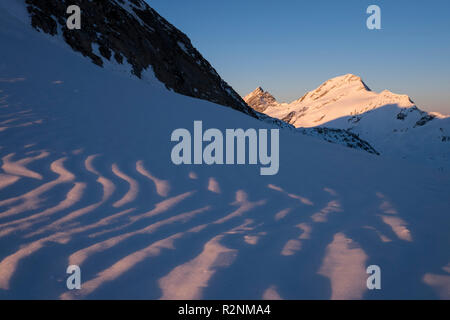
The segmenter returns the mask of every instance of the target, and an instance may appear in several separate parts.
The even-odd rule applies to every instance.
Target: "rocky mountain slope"
[[[261,87],[259,87],[245,97],[244,96],[244,101],[246,101],[248,105],[249,105],[255,110],[259,112],[263,112],[268,108],[271,106],[275,106],[279,103],[277,103],[275,98],[268,92],[264,91]]]
[[[248,107],[238,94],[224,81],[220,77],[211,65],[192,45],[188,37],[162,17],[143,0],[110,0],[100,1],[78,0],[26,0],[27,9],[30,14],[32,26],[36,29],[53,36],[59,35],[76,51],[91,59],[96,65],[103,66],[108,60],[118,64],[129,64],[131,72],[140,78],[144,70],[151,68],[159,80],[164,83],[166,87],[182,94],[206,100],[233,108],[255,117],[252,109]],[[82,26],[80,30],[69,30],[66,25],[68,15],[66,11],[69,5],[78,5],[82,11]]]

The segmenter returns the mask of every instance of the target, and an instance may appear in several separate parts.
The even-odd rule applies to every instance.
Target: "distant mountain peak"
[[[270,106],[276,105],[277,103],[276,99],[268,92],[263,89],[262,87],[258,86],[256,89],[244,97],[244,101],[255,110],[259,112],[263,112]]]
[[[342,78],[348,81],[362,81],[361,77],[358,76],[350,73],[346,74],[345,75],[336,77],[337,78]]]
[[[338,76],[327,81],[322,84],[318,89],[322,87],[326,87],[337,88],[345,87],[356,86],[357,89],[362,88],[366,89],[367,91],[371,91],[369,87],[365,84],[361,77],[358,76],[353,74],[345,74],[347,75]]]
[[[324,82],[318,87],[314,90],[307,93],[300,98],[292,102],[297,104],[302,102],[311,101],[311,102],[322,99],[322,98],[326,99],[330,96],[339,96],[338,91],[352,92],[365,91],[370,92],[371,90],[364,82],[361,77],[357,76],[353,74],[346,74],[344,75],[338,76],[330,79]]]
[[[297,127],[315,127],[336,119],[340,117],[353,116],[386,106],[395,106],[401,109],[416,111],[422,116],[426,113],[419,109],[408,95],[394,93],[388,90],[384,90],[378,93],[370,90],[360,76],[349,73],[332,78],[324,82],[317,88],[304,94],[302,97],[290,103],[278,103],[274,97],[259,86],[254,91],[247,95],[244,99],[253,109],[284,121]]]
[[[353,83],[363,84],[367,87],[361,77],[353,74],[348,73],[350,74],[347,74],[335,77],[328,80],[327,82],[343,85],[348,84],[355,84]]]
[[[401,109],[409,109],[415,107],[420,115],[423,116],[422,111],[418,109],[408,95],[402,94],[396,94],[388,90],[384,90],[379,93],[371,91],[359,76],[350,73],[332,78],[324,82],[317,88],[308,92],[299,99],[287,104],[281,104],[276,102],[276,100],[270,100],[269,93],[264,92],[260,87],[255,90],[244,99],[253,108],[257,107],[261,108],[262,100],[264,100],[264,109],[261,111],[271,116],[283,120],[297,127],[313,127],[318,126],[342,117],[351,116],[351,117],[386,106],[395,106]]]
[[[251,96],[251,95],[253,96],[267,94],[272,95],[267,91],[266,91],[260,86],[259,86],[249,94],[246,96]]]
[[[379,92],[371,91],[359,76],[352,74],[346,74],[327,80],[315,89],[306,93],[303,97],[290,103],[265,103],[263,111],[266,115],[280,120],[293,126],[306,135],[318,136],[328,141],[339,143],[352,141],[353,145],[362,148],[366,143],[375,150],[364,149],[369,152],[378,152],[404,158],[421,158],[440,163],[448,163],[448,148],[447,144],[450,140],[450,117],[437,113],[424,111],[418,108],[410,97],[405,94],[399,94],[386,90]],[[261,100],[266,101],[265,92],[261,93],[262,89],[253,91],[251,99],[247,96],[246,101],[252,108],[260,108],[262,104]],[[355,134],[362,142],[348,134]]]

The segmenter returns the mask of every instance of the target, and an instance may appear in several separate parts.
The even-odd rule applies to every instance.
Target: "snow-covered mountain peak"
[[[415,111],[422,116],[422,111],[418,109],[408,95],[402,94],[395,94],[388,90],[377,93],[371,90],[364,82],[361,77],[353,74],[346,74],[326,81],[314,90],[307,93],[299,99],[288,104],[286,103],[280,104],[266,96],[266,92],[259,88],[254,91],[244,99],[250,106],[259,108],[263,99],[265,108],[259,112],[264,112],[270,116],[283,120],[297,127],[314,127],[343,117],[359,115],[369,111],[387,106],[395,106],[402,109],[415,107]],[[265,101],[270,100],[269,104]]]
[[[290,103],[272,103],[262,111],[269,116],[281,120],[298,128],[311,128],[324,127],[349,131],[367,142],[375,149],[382,154],[399,155],[404,158],[426,159],[444,166],[449,165],[450,153],[447,145],[450,140],[450,118],[439,114],[426,112],[418,108],[408,95],[394,93],[388,90],[384,90],[378,93],[370,90],[360,77],[353,74],[346,74],[326,81],[314,90],[307,93],[301,98]],[[245,99],[251,107],[255,106],[253,99]],[[305,132],[320,133],[322,132],[302,130]]]
[[[342,96],[342,92],[349,93],[356,93],[360,91],[364,91],[369,92],[371,91],[367,85],[363,81],[361,77],[351,74],[347,74],[327,80],[314,90],[309,92],[303,96],[299,99],[292,102],[291,104],[297,104],[303,102],[311,102],[329,98],[331,96]]]
[[[324,83],[327,83],[340,86],[345,85],[358,83],[363,83],[362,78],[356,75],[352,74],[349,74],[351,73],[340,76],[338,76],[327,81]]]
[[[270,95],[271,97],[271,94],[263,89],[261,86],[258,86],[257,88],[246,96],[245,95],[244,99],[249,98],[262,96],[266,95]]]
[[[361,77],[358,76],[353,74],[344,74],[346,75],[338,76],[336,77],[328,80],[321,85],[318,89],[322,87],[325,88],[331,89],[332,88],[339,88],[352,86],[361,87],[365,88],[368,92],[369,91],[371,90],[366,86]]]

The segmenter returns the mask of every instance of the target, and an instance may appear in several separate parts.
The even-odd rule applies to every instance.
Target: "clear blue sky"
[[[279,101],[288,102],[298,98],[306,92],[315,88],[329,78],[348,73],[359,75],[373,91],[387,89],[397,93],[408,94],[421,109],[450,114],[450,0],[444,0],[340,0],[278,0],[147,0],[149,4],[169,21],[189,36],[193,44],[216,69],[222,77],[243,96],[258,86],[270,91]],[[382,30],[367,30],[366,25],[366,9],[372,3],[381,7]]]

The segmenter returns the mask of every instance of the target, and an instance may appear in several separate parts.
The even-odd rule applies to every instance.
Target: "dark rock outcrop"
[[[415,123],[414,128],[419,126],[423,126],[424,125],[435,118],[435,116],[430,114],[427,114],[421,118]]]
[[[379,155],[381,154],[366,141],[362,139],[357,135],[353,133],[348,130],[331,128],[323,127],[314,127],[312,128],[297,128],[298,131],[306,135],[311,136],[318,137],[323,139],[328,142],[333,143],[340,144],[354,149],[363,150],[369,153]]]
[[[292,118],[296,115],[296,112],[292,111],[293,112],[288,113],[286,116],[281,119],[283,121],[289,123],[291,123]]]

